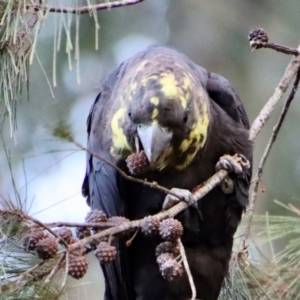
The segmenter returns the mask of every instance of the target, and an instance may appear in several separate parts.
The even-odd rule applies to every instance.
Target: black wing
[[[105,212],[108,217],[113,216],[124,216],[124,205],[118,187],[118,175],[115,169],[111,167],[96,157],[87,152],[87,167],[85,176],[82,187],[82,193],[87,198],[87,202],[91,207],[91,209],[99,209]],[[90,111],[87,122],[88,140],[88,149],[96,153],[107,160],[113,162],[104,140],[106,120],[105,115],[111,103],[110,98],[111,92],[118,78],[122,65],[111,74],[111,75],[103,84],[101,93],[97,97]],[[130,278],[127,255],[127,251],[125,243],[116,239],[113,244],[118,250],[116,260],[111,263],[102,266],[103,273],[105,278],[105,300],[128,300],[132,299],[132,286],[130,282]]]
[[[246,129],[250,129],[250,124],[246,113],[243,105],[240,99],[235,90],[229,81],[223,77],[217,74],[212,73],[208,73],[208,78],[206,84],[206,88],[210,98],[215,103],[228,115],[230,116],[233,121],[237,123],[237,127],[241,127]],[[250,141],[249,145],[245,145],[247,149],[241,149],[241,151],[246,151],[243,153],[247,153],[246,158],[249,160],[251,167],[240,175],[232,174],[229,176],[235,181],[235,193],[231,195],[228,195],[228,204],[234,212],[235,210],[239,211],[241,207],[244,210],[248,204],[249,192],[248,192],[252,174],[252,146]],[[238,203],[238,206],[235,205]]]
[[[211,99],[221,107],[233,120],[237,122],[242,123],[244,128],[249,129],[250,127],[249,121],[243,105],[231,83],[225,78],[217,74],[212,73],[208,73],[207,87],[207,91]]]

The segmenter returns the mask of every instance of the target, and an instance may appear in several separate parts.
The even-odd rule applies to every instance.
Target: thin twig
[[[57,273],[61,267],[61,265],[64,260],[66,256],[66,252],[67,254],[68,252],[67,250],[60,258],[57,262],[56,264],[50,273],[47,277],[44,282],[45,284],[49,283],[52,279]]]
[[[145,185],[146,185],[159,190],[167,194],[173,195],[179,199],[181,198],[177,195],[177,194],[166,188],[160,185],[155,182],[149,182],[144,179],[140,179],[129,175],[117,166],[93,151],[83,146],[77,142],[72,139],[74,138],[69,137],[69,141],[74,143],[77,147],[86,152],[92,155],[100,160],[104,162],[116,170],[122,176],[126,179],[135,182]]]
[[[67,222],[59,222],[45,223],[45,224],[48,228],[57,227],[65,227],[63,226],[69,227],[73,227],[86,228],[86,227],[90,228],[105,229],[113,227],[120,223],[118,220],[117,224],[116,222],[111,222],[107,221],[109,222],[90,223],[85,223]],[[126,222],[125,220],[124,222]]]
[[[127,247],[131,246],[132,242],[135,238],[137,234],[139,231],[139,229],[137,229],[129,240],[126,241],[126,245]]]
[[[63,290],[65,286],[67,281],[67,277],[69,269],[69,253],[70,252],[66,251],[65,264],[65,270],[63,278],[61,285],[61,290]]]
[[[40,11],[40,10],[58,13],[62,13],[81,14],[90,13],[94,11],[107,10],[113,8],[128,6],[137,4],[138,3],[145,1],[143,0],[125,0],[123,1],[116,1],[103,3],[95,5],[84,6],[76,7],[78,8],[70,7],[59,7],[43,5],[29,4],[26,5],[26,9],[32,9],[36,11]]]
[[[291,204],[288,204],[288,206],[293,212],[299,216],[300,216],[300,212],[299,208],[298,208]]]
[[[295,56],[299,55],[299,51],[296,49],[288,47],[273,43],[266,42],[252,41],[251,40],[250,45],[251,47],[255,49],[266,48],[275,50],[275,51],[290,55],[295,55]]]
[[[32,217],[28,217],[30,216],[27,217],[33,222],[37,224],[41,227],[43,228],[50,233],[55,237],[64,245],[66,249],[68,249],[68,245],[65,240],[55,233],[52,229],[48,227],[43,223],[36,219]]]
[[[192,293],[192,295],[191,300],[195,300],[196,298],[196,288],[194,282],[193,277],[191,273],[185,250],[180,238],[176,240],[179,246],[180,252],[180,253],[185,270],[188,278]]]
[[[270,116],[275,107],[292,81],[298,70],[300,65],[300,54],[291,61],[287,67],[283,76],[275,90],[274,93],[262,109],[252,124],[250,131],[249,139],[253,141],[256,137]],[[296,49],[300,52],[300,46]]]
[[[248,211],[248,216],[247,223],[245,228],[242,242],[242,246],[244,247],[249,236],[252,221],[254,212],[255,204],[258,196],[258,192],[259,186],[263,172],[263,168],[265,164],[270,152],[273,145],[276,140],[278,134],[284,121],[291,103],[292,102],[297,91],[300,79],[300,67],[298,66],[297,74],[292,91],[290,93],[285,103],[281,113],[277,122],[273,129],[273,132],[263,154],[260,161],[254,181],[255,183],[250,201],[249,207],[247,211]]]

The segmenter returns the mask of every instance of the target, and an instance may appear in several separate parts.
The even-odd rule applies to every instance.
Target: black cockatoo
[[[146,173],[137,176],[157,183],[174,191],[188,200],[193,198],[190,191],[213,175],[220,157],[226,154],[233,155],[237,153],[252,161],[252,145],[248,137],[249,122],[242,103],[231,84],[223,77],[210,72],[195,64],[178,51],[167,47],[151,46],[127,60],[117,67],[103,83],[99,94],[92,107],[87,121],[88,141],[87,167],[83,187],[83,193],[92,209],[100,209],[109,216],[124,216],[131,220],[139,219],[159,212],[166,203],[166,195],[159,190],[125,179],[113,168],[90,153],[95,153],[116,165],[129,174],[126,158],[142,148],[151,167]],[[208,300],[217,299],[224,279],[227,273],[233,245],[233,237],[248,202],[248,192],[251,175],[251,167],[238,174],[230,173],[225,184],[216,187],[199,201],[198,205],[193,205],[177,216],[185,228],[182,238],[197,292],[197,299]],[[102,266],[106,288],[104,300],[182,300],[191,298],[191,290],[185,274],[176,281],[168,282],[160,274],[155,255],[155,248],[162,241],[159,236],[148,236],[138,233],[130,247],[126,247],[123,241],[116,239],[112,243],[119,249],[115,262]]]

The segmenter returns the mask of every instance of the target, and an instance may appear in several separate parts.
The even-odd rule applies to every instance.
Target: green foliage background
[[[300,12],[300,3],[296,0],[283,1],[265,0],[202,0],[145,0],[144,2],[133,6],[101,11],[93,15],[74,16],[50,13],[41,24],[33,62],[29,67],[29,82],[24,84],[17,107],[17,128],[12,138],[10,134],[10,125],[7,119],[2,129],[3,141],[9,151],[9,157],[13,168],[16,185],[20,189],[21,197],[30,203],[29,212],[34,213],[61,201],[61,203],[36,215],[42,220],[68,220],[81,221],[88,209],[80,195],[80,187],[84,172],[85,154],[74,152],[75,146],[56,140],[51,133],[54,127],[60,122],[69,123],[77,141],[85,145],[85,121],[90,107],[98,91],[98,85],[116,65],[126,58],[150,44],[161,44],[175,47],[183,52],[196,63],[212,71],[227,77],[234,85],[239,93],[251,120],[255,118],[263,105],[271,95],[291,57],[268,50],[252,51],[248,45],[247,36],[249,31],[255,27],[263,27],[268,33],[271,41],[295,47],[299,44]],[[264,214],[267,210],[270,214],[286,215],[288,211],[274,204],[274,198],[286,203],[299,204],[300,146],[298,136],[300,105],[297,95],[266,165],[262,182],[266,192],[259,196],[257,211]],[[100,294],[101,288],[95,278],[101,275],[98,266],[94,263],[87,278],[83,288],[75,289],[71,281],[69,298],[87,299]],[[13,191],[7,164],[7,157],[0,146],[0,194],[3,199],[13,198]],[[274,113],[258,138],[255,147],[255,167],[267,142],[280,109],[279,107]],[[53,1],[46,4],[69,6],[85,4],[85,1]],[[284,249],[287,239],[278,239],[272,245],[275,252]],[[272,254],[269,246],[259,248],[268,258]],[[95,32],[95,18],[100,26],[97,39]],[[59,52],[54,51],[54,44],[58,48],[57,39],[61,39]],[[253,244],[250,247],[256,257],[257,253]],[[58,33],[61,25],[63,29],[60,38]],[[53,81],[57,81],[57,86],[53,88]],[[69,37],[64,33],[68,29]],[[251,237],[257,237],[254,231]],[[73,50],[69,49],[72,41]],[[95,43],[99,49],[95,51]]]

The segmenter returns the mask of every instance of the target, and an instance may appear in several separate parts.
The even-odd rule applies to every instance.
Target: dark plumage
[[[215,173],[215,166],[221,155],[241,153],[251,162],[252,158],[252,146],[248,138],[249,122],[241,102],[231,84],[223,77],[206,71],[175,50],[164,47],[154,46],[142,51],[120,65],[104,82],[88,117],[88,148],[121,167],[124,171],[129,172],[125,161],[128,156],[136,151],[136,138],[140,148],[145,150],[152,169],[139,177],[154,181],[168,188],[178,188],[192,190]],[[241,174],[229,174],[234,183],[234,191],[226,195],[219,186],[215,188],[198,203],[200,212],[193,206],[178,216],[184,227],[182,240],[185,247],[197,290],[197,299],[213,300],[218,298],[223,279],[227,272],[233,241],[233,236],[241,219],[242,213],[248,203],[248,191],[251,174],[250,169]],[[113,243],[119,251],[115,261],[103,267],[106,284],[105,299],[110,300],[169,300],[184,300],[191,296],[190,286],[185,275],[176,281],[168,282],[160,274],[155,255],[155,248],[163,240],[158,236],[146,236],[139,233],[128,249],[120,239]],[[138,219],[160,212],[166,195],[158,190],[136,183],[125,180],[113,168],[87,153],[87,170],[83,185],[83,193],[92,209],[102,209],[108,217],[117,215],[132,219]]]

